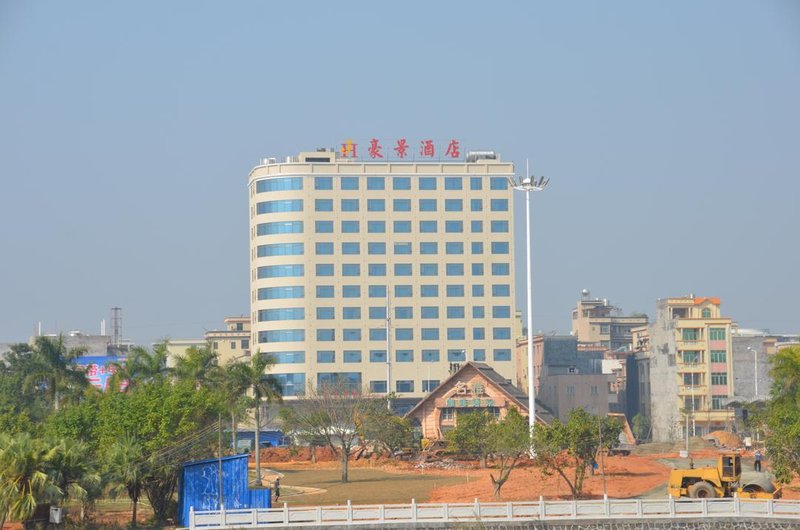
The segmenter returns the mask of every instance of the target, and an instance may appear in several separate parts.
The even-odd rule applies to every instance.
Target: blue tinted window
[[[393,199],[393,211],[398,212],[407,212],[411,211],[411,199]]]
[[[394,233],[411,233],[411,221],[393,221]]]
[[[473,360],[477,362],[482,362],[486,360],[486,354],[485,349],[474,349],[473,352]]]
[[[316,264],[316,276],[334,276],[334,268],[333,264]]]
[[[508,180],[504,177],[491,177],[490,182],[490,190],[504,190],[508,189]]]
[[[509,242],[491,242],[491,254],[509,254]]]
[[[480,276],[484,275],[484,264],[482,263],[474,263],[471,265],[472,275],[475,276]]]
[[[387,290],[385,285],[369,285],[368,290],[368,296],[372,298],[386,298],[387,294]]]
[[[346,390],[357,392],[362,391],[362,380],[360,372],[336,372],[332,373],[317,373],[317,387],[336,386],[338,389],[340,385]]]
[[[464,306],[447,306],[446,314],[448,319],[460,319],[465,318],[465,313]]]
[[[315,211],[320,212],[329,212],[333,211],[333,199],[315,199]]]
[[[492,263],[491,270],[492,268],[492,275],[499,276],[504,276],[510,274],[510,268],[508,263]]]
[[[490,207],[491,211],[508,211],[508,199],[490,199]]]
[[[413,308],[409,306],[400,306],[395,308],[395,319],[409,319],[413,318]],[[410,292],[410,286],[408,286],[409,290]]]
[[[464,246],[463,242],[446,242],[446,254],[456,254],[456,255],[464,253]]]
[[[333,255],[333,243],[329,242],[320,242],[315,244],[315,250],[317,255]]]
[[[333,181],[332,177],[314,177],[314,186],[315,190],[333,190]]]
[[[492,306],[492,318],[511,318],[511,313],[510,306]]]
[[[420,276],[438,276],[438,263],[421,263],[420,266]]]
[[[353,320],[354,319],[361,319],[361,307],[344,307],[342,311],[342,315],[345,320],[349,319]]]
[[[386,276],[386,264],[368,264],[368,276]]]
[[[317,357],[317,363],[335,363],[335,351],[331,350],[316,351]]]
[[[478,220],[475,220],[471,221],[471,232],[474,233],[482,233],[483,231],[483,221]]]
[[[511,349],[493,349],[493,361],[511,361]]]
[[[501,296],[510,296],[510,285],[506,284],[492,284],[492,296],[500,297]]]
[[[465,328],[447,328],[447,340],[465,340]]]
[[[425,392],[431,392],[436,389],[439,385],[440,384],[440,380],[422,380],[422,391]]]
[[[278,191],[283,191],[300,190],[303,188],[302,183],[302,177],[284,177],[282,178],[274,178],[267,180],[261,180],[256,183],[256,193]]]
[[[289,299],[304,298],[304,287],[300,286],[285,286],[283,287],[276,287],[262,288],[258,289],[257,297],[259,300],[282,299]]]
[[[493,327],[493,339],[498,340],[511,339],[511,331],[509,327]]]
[[[316,288],[316,298],[334,298],[334,287],[331,285],[317,285]]]
[[[463,211],[463,201],[460,199],[445,199],[445,211],[454,212],[459,212]]]
[[[285,212],[296,212],[303,211],[303,201],[300,199],[293,199],[289,200],[278,200],[261,202],[257,203],[256,210],[257,214],[280,213]]]
[[[484,250],[484,247],[482,242],[472,242],[471,245],[471,251],[473,255],[478,255],[483,254]]]
[[[360,285],[345,285],[342,289],[342,296],[345,298],[356,298],[360,297]]]
[[[295,264],[291,265],[274,265],[258,267],[257,272],[257,278],[261,279],[265,278],[284,277],[300,277],[304,275],[304,266],[301,264]]]
[[[329,320],[335,318],[335,311],[333,307],[316,307],[316,318],[319,320]]]
[[[445,190],[462,190],[462,177],[445,177]]]
[[[284,352],[270,352],[269,355],[272,358],[276,364],[300,364],[305,363],[305,352],[301,351],[286,351]]]
[[[476,284],[472,285],[472,296],[475,297],[483,297],[484,295],[484,285],[480,284]]]
[[[464,264],[460,263],[447,263],[446,266],[446,276],[464,276]]]
[[[445,222],[445,231],[448,233],[459,233],[463,232],[463,221],[449,220]]]
[[[357,350],[345,350],[343,353],[343,359],[344,363],[360,363],[362,359],[361,351]]]
[[[333,233],[333,221],[315,221],[315,233]]]
[[[373,255],[386,255],[386,244],[382,242],[369,242],[368,245],[368,254]]]
[[[359,221],[347,220],[341,222],[341,229],[342,233],[359,233]]]
[[[475,327],[477,328],[473,328],[473,340],[484,340],[485,338],[485,328],[481,327]]]
[[[371,328],[369,331],[369,341],[386,341],[386,328]]]
[[[394,190],[410,190],[411,186],[410,177],[393,177],[392,181]]]
[[[385,190],[385,181],[384,177],[367,177],[367,190]]]
[[[303,221],[277,221],[279,222],[258,223],[256,232],[258,236],[266,235],[270,235],[292,233],[303,233]]]
[[[305,392],[305,374],[301,373],[291,373],[287,374],[275,373],[270,375],[275,381],[279,387],[282,396],[292,396],[301,394]]]
[[[465,291],[463,285],[451,284],[446,286],[446,293],[447,297],[463,297]]]
[[[471,209],[471,211],[475,212],[479,212],[483,210],[483,203],[482,199],[471,199],[470,203]]]
[[[401,393],[410,393],[414,392],[414,380],[396,380],[396,392]]]
[[[359,212],[359,199],[341,199],[341,210],[344,212]]]
[[[394,264],[394,272],[395,276],[411,276],[412,272],[411,264]]]
[[[322,328],[322,329],[318,328],[316,331],[316,335],[317,341],[335,341],[335,329]]]
[[[419,177],[419,189],[428,191],[431,190],[436,190],[436,181],[435,177]]]
[[[438,254],[438,243],[434,242],[420,242],[420,254],[425,255],[434,255]]]
[[[305,331],[301,329],[288,329],[286,330],[278,330],[260,331],[258,334],[258,343],[289,342],[301,341],[305,340]]]
[[[439,362],[440,358],[440,354],[439,350],[435,349],[423,349],[422,352],[422,362]]]
[[[481,190],[482,188],[482,178],[480,177],[471,177],[470,180],[470,189],[474,191],[477,190]]]
[[[381,363],[386,363],[386,350],[370,350],[370,362]]]
[[[359,190],[359,182],[357,177],[341,177],[341,190]]]
[[[448,362],[466,362],[466,355],[465,350],[449,349],[447,353]]]
[[[269,321],[292,320],[304,320],[305,317],[304,308],[299,307],[297,308],[280,308],[261,310],[258,311],[258,321],[263,322]]]
[[[356,341],[361,340],[361,329],[355,328],[347,329],[347,328],[343,330],[343,341]]]
[[[425,284],[421,286],[421,297],[438,297],[439,286],[435,284]]]
[[[386,306],[370,306],[369,309],[369,319],[377,319],[386,320]]]
[[[394,255],[410,255],[412,252],[412,244],[409,242],[404,242],[400,243],[394,243]]]
[[[503,221],[495,220],[491,222],[491,232],[496,233],[505,233],[509,232],[509,225],[508,221]]]
[[[422,340],[439,340],[439,328],[422,328]]]
[[[472,311],[472,317],[476,319],[485,318],[485,310],[484,306],[473,306]]]
[[[394,293],[395,297],[413,297],[413,292],[411,285],[396,285],[394,289]]]
[[[413,328],[395,328],[395,339],[404,341],[409,340],[413,340]]]
[[[371,220],[367,222],[368,228],[368,233],[385,233],[385,221],[379,221]]]
[[[395,355],[395,359],[397,363],[413,362],[413,350],[396,350]]]
[[[360,264],[342,264],[342,276],[360,276]]]
[[[439,319],[439,306],[421,306],[421,319]]]
[[[437,221],[433,220],[426,221],[419,221],[420,229],[420,233],[436,233],[438,228],[437,227]]]
[[[387,380],[374,380],[370,381],[369,392],[375,394],[387,393]]]
[[[257,248],[257,256],[260,257],[280,256],[287,255],[300,255],[304,254],[304,243],[276,243],[274,244],[259,245]]]
[[[360,244],[357,242],[346,242],[342,244],[342,255],[360,255]]]
[[[385,211],[385,199],[368,199],[367,203],[368,211],[375,212],[380,212]]]
[[[419,199],[419,210],[422,212],[433,212],[437,211],[436,199]]]

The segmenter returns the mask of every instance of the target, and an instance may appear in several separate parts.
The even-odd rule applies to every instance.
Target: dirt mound
[[[292,462],[313,461],[311,448],[307,447],[272,447],[270,448],[262,448],[260,458],[263,463],[274,462]],[[339,459],[333,451],[328,447],[316,447],[314,450],[316,461],[323,462],[338,461]],[[254,456],[250,455],[250,462],[254,463]]]
[[[741,439],[736,434],[729,432],[720,430],[709,433],[704,439],[716,441],[716,444],[721,447],[730,448],[737,448],[742,447]]]

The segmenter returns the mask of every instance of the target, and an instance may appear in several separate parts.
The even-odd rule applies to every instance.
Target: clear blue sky
[[[800,268],[800,3],[795,1],[555,2],[282,2],[140,1],[136,2],[1,0],[0,15],[0,341],[26,340],[39,320],[48,332],[73,329],[95,331],[112,306],[123,306],[125,335],[139,342],[202,335],[203,329],[218,327],[224,316],[249,312],[246,174],[261,156],[283,156],[352,138],[459,138],[465,147],[495,149],[522,168],[529,157],[534,172],[552,177],[551,187],[534,200],[535,329],[569,331],[571,310],[583,287],[629,311],[654,312],[656,298],[693,294],[722,297],[724,313],[744,326],[799,332]],[[524,281],[524,210],[517,200],[517,280]],[[524,308],[524,289],[518,287],[518,307]]]

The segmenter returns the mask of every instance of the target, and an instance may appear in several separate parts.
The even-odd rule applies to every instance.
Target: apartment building
[[[611,305],[607,299],[591,298],[589,290],[585,289],[581,292],[581,297],[572,313],[572,335],[578,338],[579,342],[596,344],[606,349],[613,350],[625,349],[629,351],[632,347],[632,339],[631,332],[633,328],[646,325],[648,320],[646,315],[636,315],[624,316],[620,308]]]
[[[272,370],[289,398],[311,385],[340,381],[376,394],[396,392],[402,402],[415,403],[448,378],[452,365],[472,361],[486,363],[507,379],[515,379],[512,351],[520,326],[514,310],[514,287],[512,191],[507,180],[514,175],[514,166],[488,151],[451,161],[370,161],[324,151],[304,152],[281,163],[269,158],[249,173],[252,350],[274,354],[277,364]]]

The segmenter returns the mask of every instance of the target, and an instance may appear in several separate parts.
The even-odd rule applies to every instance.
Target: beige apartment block
[[[584,289],[581,297],[572,313],[572,335],[577,337],[580,342],[596,344],[608,350],[632,349],[632,329],[647,324],[648,320],[646,315],[638,315],[624,316],[619,308],[611,305],[607,299],[591,299],[589,291]]]
[[[453,365],[470,361],[485,362],[509,380],[515,377],[512,352],[519,327],[514,308],[513,216],[512,191],[507,180],[514,175],[514,166],[493,155],[468,156],[465,162],[369,162],[338,158],[332,151],[302,153],[281,164],[270,158],[249,173],[251,306],[253,350],[273,354],[277,362],[272,371],[289,397],[312,385],[341,380],[372,393],[396,392],[399,399],[413,404],[449,377]]]
[[[170,339],[167,343],[167,350],[172,358],[177,357],[182,357],[190,347],[201,347],[208,344],[218,356],[219,364],[223,365],[229,362],[249,359],[250,355],[251,326],[249,316],[237,316],[224,318],[224,329],[206,331],[203,339]]]

